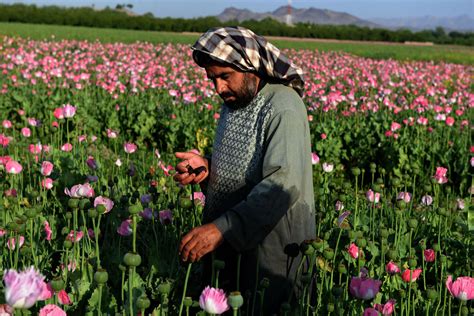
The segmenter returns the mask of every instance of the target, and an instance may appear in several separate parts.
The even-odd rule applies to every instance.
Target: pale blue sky
[[[134,6],[133,10],[138,13],[152,12],[156,17],[183,17],[187,18],[203,16],[218,15],[226,8],[231,6],[242,9],[246,8],[256,12],[263,12],[272,11],[281,6],[287,4],[288,0],[206,0],[202,1],[192,0],[173,0],[169,1],[155,0],[121,0],[116,1],[108,0],[65,0],[61,1],[53,0],[0,0],[0,3],[15,3],[20,2],[26,4],[72,6],[89,6],[93,4],[98,8],[102,8],[106,6],[114,7],[118,4],[130,4]],[[396,17],[417,17],[429,15],[440,17],[450,17],[466,14],[474,18],[474,0],[312,0],[292,0],[293,7],[306,8],[312,7],[344,12],[363,18],[381,17],[385,18]]]

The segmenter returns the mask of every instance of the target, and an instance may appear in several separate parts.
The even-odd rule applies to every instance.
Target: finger
[[[182,252],[185,245],[193,238],[194,234],[194,230],[189,231],[186,235],[182,237],[179,247],[179,251],[180,253]]]
[[[187,152],[175,152],[175,156],[180,159],[189,159],[197,155],[195,153]]]
[[[195,249],[195,248],[198,244],[200,239],[198,235],[194,235],[193,238],[184,245],[183,250],[181,254],[183,262],[184,261],[193,260],[192,258],[194,257],[196,252]]]
[[[200,174],[195,177],[194,182],[196,184],[197,184],[201,182],[208,176],[208,172],[201,172]]]
[[[174,175],[173,178],[175,181],[180,182],[187,178],[190,175],[187,173],[178,173]]]
[[[184,185],[186,185],[190,184],[194,180],[196,176],[194,174],[190,174],[189,176],[183,179],[180,183]]]

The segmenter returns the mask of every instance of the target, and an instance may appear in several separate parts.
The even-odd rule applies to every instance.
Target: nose
[[[227,91],[227,86],[224,81],[218,78],[215,80],[215,84],[216,92],[219,94],[221,94]]]

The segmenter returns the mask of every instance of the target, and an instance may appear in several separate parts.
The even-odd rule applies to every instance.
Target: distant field
[[[295,39],[290,40],[270,38],[271,42],[282,48],[309,49],[317,49],[323,51],[342,51],[364,57],[379,59],[416,60],[453,63],[474,65],[474,47],[436,45],[432,46],[419,46],[399,44],[343,41],[335,42],[334,41]],[[51,40],[53,34],[55,39],[97,40],[104,42],[123,42],[128,43],[138,41],[145,41],[153,43],[169,42],[173,43],[192,44],[197,38],[198,34],[187,34],[163,32],[125,30],[46,25],[9,23],[0,23],[0,35],[19,36],[38,40],[43,39]]]

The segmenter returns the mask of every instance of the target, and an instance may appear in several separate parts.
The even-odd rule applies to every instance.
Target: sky
[[[202,1],[194,0],[173,0],[169,1],[155,0],[120,0],[116,1],[110,0],[65,0],[61,1],[53,0],[0,0],[0,3],[9,4],[14,3],[35,4],[39,6],[47,5],[72,6],[89,6],[93,5],[97,8],[114,7],[118,4],[132,4],[134,12],[141,14],[150,12],[157,17],[180,17],[187,18],[218,15],[226,8],[231,6],[241,9],[247,9],[260,13],[273,11],[281,6],[288,4],[288,0],[206,0]],[[312,0],[292,0],[292,6],[298,8],[307,8],[311,7],[349,13],[360,18],[388,18],[434,16],[439,17],[452,17],[466,14],[474,18],[474,0]]]

